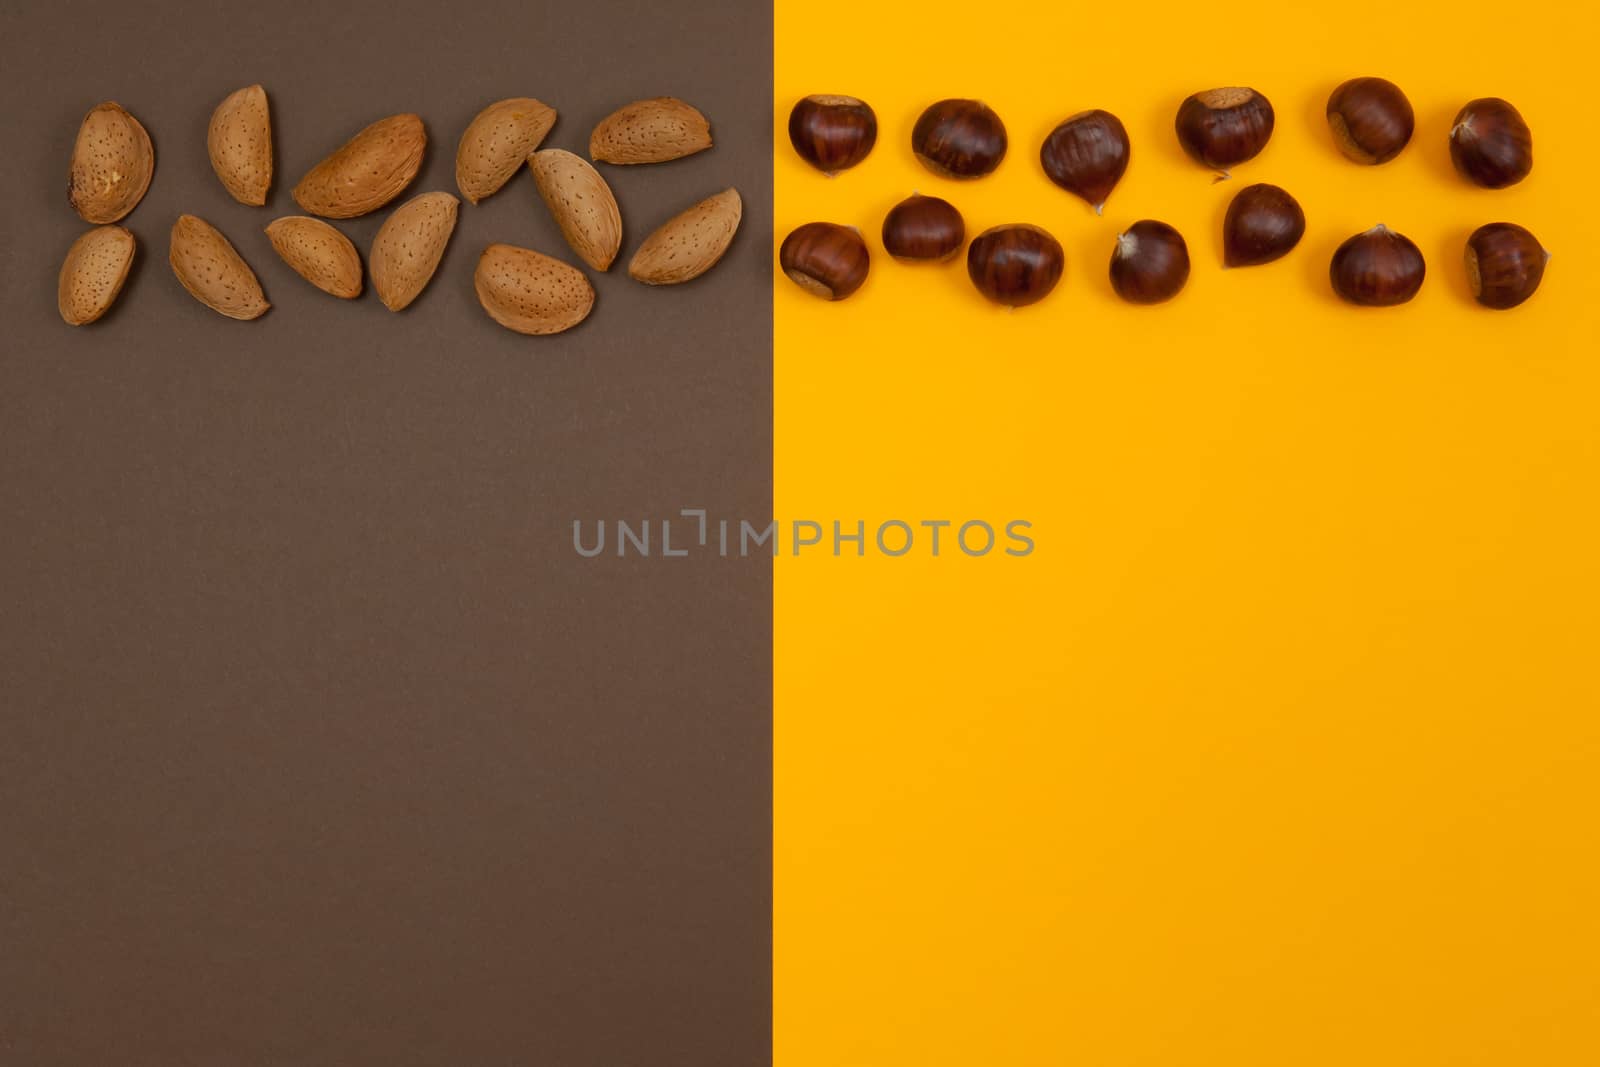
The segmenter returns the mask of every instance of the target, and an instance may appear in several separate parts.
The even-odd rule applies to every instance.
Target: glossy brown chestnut
[[[1306,221],[1300,205],[1289,193],[1277,186],[1263,183],[1244,187],[1231,201],[1224,220],[1224,264],[1229,268],[1263,264],[1281,258],[1296,246],[1305,233]]]
[[[788,277],[807,292],[826,300],[842,300],[854,293],[866,280],[870,265],[870,256],[866,245],[857,231],[848,227],[828,222],[815,222],[801,225],[787,236],[780,247],[780,266]]]
[[[1199,163],[1227,174],[1228,168],[1253,158],[1266,146],[1273,132],[1275,117],[1271,104],[1261,93],[1246,87],[1227,87],[1200,92],[1190,96],[1180,106],[1175,123],[1177,136],[1185,151]]]
[[[968,251],[968,273],[977,289],[991,301],[1011,307],[1023,307],[1040,301],[1054,289],[1064,270],[1064,253],[1058,241],[1042,228],[1027,224],[1009,224],[995,227],[985,231],[972,241]]]
[[[1154,220],[1140,220],[1118,235],[1110,266],[1110,278],[1113,288],[1124,300],[1139,304],[1153,304],[1169,300],[1182,290],[1190,273],[1190,262],[1185,241],[1178,231],[1166,223]]]
[[[914,194],[890,210],[883,224],[882,237],[885,248],[893,258],[904,261],[946,261],[960,252],[965,240],[964,221],[960,213],[952,204],[940,198]]]
[[[1493,309],[1510,309],[1526,301],[1539,287],[1549,256],[1531,232],[1516,224],[1501,222],[1482,226],[1469,237],[1465,253],[1465,263],[1470,287],[1479,303]]]
[[[1040,155],[1042,167],[1051,181],[1089,203],[1098,214],[1103,214],[1104,203],[1127,169],[1130,155],[1130,141],[1124,125],[1113,115],[1102,110],[1090,110],[1073,115],[1057,126],[1044,141]]]
[[[981,177],[995,171],[1007,150],[1007,135],[1002,121],[992,109],[980,101],[963,99],[947,99],[930,105],[917,120],[912,135],[912,148],[918,159],[934,173],[944,177],[966,179]]]
[[[1336,144],[1346,157],[1359,164],[1374,165],[1390,161],[1407,145],[1414,131],[1415,121],[1413,108],[1403,92],[1393,83],[1378,77],[1361,77],[1346,81],[1335,89],[1328,100],[1326,114]]]
[[[877,133],[877,121],[872,108],[859,99],[840,95],[810,95],[796,102],[789,118],[789,137],[797,153],[811,165],[830,175],[857,165],[868,156],[875,144]]]
[[[1451,158],[1458,172],[1470,181],[1485,188],[1499,189],[1518,183],[1528,176],[1533,166],[1531,131],[1516,108],[1499,97],[1472,100],[1457,113],[1450,135]]]
[[[1372,229],[1349,238],[1335,252],[1330,265],[1330,280],[1335,291],[1346,301],[1363,306],[1391,306],[1405,303],[1415,296],[1424,281],[1425,265],[1421,252],[1412,241],[1380,224]]]

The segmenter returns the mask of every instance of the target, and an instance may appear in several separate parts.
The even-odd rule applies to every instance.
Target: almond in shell
[[[242,320],[255,319],[267,311],[269,307],[255,274],[220,232],[204,220],[191,215],[181,215],[171,230],[169,261],[174,273],[185,289],[201,303],[227,317]]]
[[[532,250],[504,244],[492,244],[482,253],[475,271],[474,282],[479,301],[491,318],[506,328],[523,334],[545,335],[558,333],[577,325],[589,315],[595,300],[594,290],[582,272],[566,263]]]
[[[373,286],[381,301],[392,311],[401,311],[415,300],[435,273],[456,223],[459,202],[454,195],[443,192],[429,192],[411,199],[396,210],[384,223],[374,240],[369,256],[369,265]]]
[[[154,152],[148,133],[137,119],[115,102],[105,102],[92,109],[82,121],[74,146],[69,171],[69,199],[72,206],[85,221],[96,224],[114,223],[131,212],[148,190],[154,168]]]
[[[699,110],[681,100],[669,96],[637,101],[624,106],[602,120],[593,130],[590,141],[590,152],[593,159],[614,164],[641,164],[662,162],[684,157],[713,147],[708,120]]]
[[[305,175],[293,191],[293,198],[306,212],[329,218],[349,218],[371,213],[394,199],[413,181],[420,167],[427,139],[421,118],[408,113],[386,117],[364,128]]]
[[[592,165],[575,154],[558,148],[535,152],[529,161],[540,195],[558,223],[568,243],[589,266],[606,272],[618,253],[622,238],[622,225],[618,205],[608,185]]]
[[[357,249],[347,237],[327,222],[307,216],[288,216],[275,220],[264,229],[279,256],[297,273],[319,289],[336,297],[350,299],[359,295],[362,288],[363,269]]]
[[[742,217],[742,202],[737,190],[729,188],[698,203],[668,221],[650,235],[638,249],[629,266],[630,276],[643,283],[653,285],[677,284],[698,277],[718,262],[731,243]]]
[[[456,157],[456,179],[460,192],[470,202],[475,204],[502,188],[542,142],[556,121],[558,112],[534,98],[510,98],[489,105],[472,120],[460,140]]]
[[[126,280],[135,254],[136,242],[131,232],[121,226],[105,225],[90,230],[78,237],[69,249],[58,278],[58,307],[62,318],[68,325],[79,326],[94,322],[103,316],[116,300]]]
[[[207,146],[211,165],[228,193],[238,202],[253,206],[264,206],[273,175],[273,151],[268,100],[263,88],[258,84],[234,91],[217,106],[208,125]]]

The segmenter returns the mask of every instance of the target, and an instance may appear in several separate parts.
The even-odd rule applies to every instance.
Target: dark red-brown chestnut
[[[1425,274],[1425,262],[1419,249],[1412,241],[1381,224],[1347,240],[1335,251],[1330,266],[1330,279],[1335,292],[1348,302],[1363,306],[1391,306],[1405,303],[1414,297],[1422,285]]]
[[[918,159],[935,174],[950,178],[970,179],[987,175],[998,167],[1007,150],[1007,135],[1002,121],[994,111],[981,101],[965,99],[946,99],[930,105],[917,120],[912,133],[912,148]]]
[[[1242,188],[1231,201],[1224,220],[1224,264],[1228,267],[1260,265],[1281,258],[1296,246],[1305,233],[1306,221],[1300,205],[1288,192],[1278,186],[1262,183]]]
[[[1516,108],[1505,100],[1497,98],[1483,98],[1471,101],[1457,114],[1450,133],[1451,157],[1457,171],[1470,181],[1485,188],[1498,189],[1518,183],[1528,176],[1533,166],[1531,131]]]
[[[866,244],[855,229],[833,223],[814,222],[802,225],[787,235],[780,248],[780,265],[786,275],[804,290],[823,299],[842,300],[854,293],[866,280],[870,265],[870,257]]]
[[[1326,107],[1326,114],[1336,145],[1346,157],[1359,164],[1374,165],[1390,161],[1407,145],[1414,131],[1415,120],[1412,106],[1402,91],[1393,83],[1378,77],[1360,77],[1343,82],[1331,94]]]
[[[1516,224],[1501,222],[1482,226],[1469,237],[1465,253],[1465,263],[1470,287],[1478,302],[1487,307],[1501,310],[1516,307],[1531,297],[1540,285],[1549,256],[1531,232]]]
[[[1118,235],[1110,266],[1110,278],[1113,288],[1123,299],[1135,304],[1153,304],[1169,300],[1182,290],[1190,273],[1190,262],[1185,241],[1178,231],[1166,223],[1154,220],[1140,220]]]
[[[914,194],[892,208],[885,219],[882,230],[883,244],[891,256],[899,260],[912,262],[945,261],[959,253],[965,241],[964,221],[959,211],[947,201],[940,198]]]
[[[1229,168],[1253,158],[1263,150],[1272,135],[1275,119],[1273,108],[1265,96],[1253,89],[1242,87],[1225,87],[1197,93],[1184,100],[1175,119],[1175,129],[1181,145],[1193,159],[1226,175]]]
[[[1089,110],[1071,116],[1058,125],[1044,141],[1040,155],[1042,167],[1052,182],[1083,199],[1101,215],[1106,200],[1126,171],[1130,155],[1130,141],[1125,128],[1117,117],[1103,110]]]
[[[972,241],[968,251],[968,273],[976,288],[991,301],[1011,307],[1022,307],[1040,301],[1054,289],[1064,270],[1064,253],[1058,241],[1042,228],[1027,224],[1009,224],[995,227],[985,231]]]
[[[875,144],[877,133],[877,120],[871,107],[857,98],[839,95],[810,95],[797,102],[791,112],[788,127],[790,140],[798,154],[811,165],[831,175],[859,164],[868,156]]]

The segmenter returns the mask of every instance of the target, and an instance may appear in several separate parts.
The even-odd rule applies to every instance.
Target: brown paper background
[[[759,561],[578,559],[570,547],[571,519],[667,517],[688,506],[752,520],[770,514],[770,11],[740,0],[236,5],[104,5],[65,0],[0,10],[5,134],[0,281],[0,1064],[30,1066],[643,1064],[746,1067],[769,1057],[770,569]],[[501,194],[462,213],[438,276],[410,311],[391,315],[370,292],[351,305],[316,292],[276,258],[260,228],[296,208],[287,193],[302,173],[367,121],[404,109],[422,114],[432,140],[415,192],[453,188],[453,147],[469,117],[490,100],[526,93],[561,111],[548,145],[582,151],[595,120],[633,97],[678,94],[709,113],[715,149],[663,167],[605,168],[623,208],[625,247],[588,323],[558,339],[521,338],[490,323],[472,296],[471,266],[492,240],[532,246],[574,262],[523,171]],[[83,224],[65,202],[66,163],[79,118],[99,100],[117,99],[149,127],[158,157],[152,190],[126,222],[139,239],[138,264],[117,308],[96,327],[68,329],[55,313],[56,269]],[[695,284],[652,291],[625,278],[625,260],[654,224],[729,183],[745,194],[745,223],[725,263]],[[224,320],[184,294],[166,266],[167,229],[186,210],[221,227],[258,272],[274,310],[253,324]],[[267,209],[234,204],[207,167],[203,130],[225,93],[258,80],[273,108],[278,174]],[[365,251],[386,213],[337,224]]]

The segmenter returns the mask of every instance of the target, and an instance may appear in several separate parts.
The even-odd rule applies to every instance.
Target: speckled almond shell
[[[590,153],[594,160],[615,164],[643,164],[663,162],[684,157],[713,147],[709,124],[703,114],[691,105],[672,97],[662,97],[633,102],[615,111],[596,126],[590,138]]]
[[[492,319],[509,330],[530,335],[547,335],[562,332],[580,323],[589,315],[595,300],[594,290],[582,272],[566,263],[532,250],[504,244],[492,244],[482,253],[474,273],[474,282],[479,301]]]
[[[105,225],[88,231],[77,238],[69,249],[58,278],[58,307],[62,318],[68,325],[79,326],[95,322],[110,309],[120,292],[128,275],[136,251],[136,242],[131,232],[121,226]]]
[[[619,208],[611,189],[592,165],[575,154],[558,148],[536,152],[529,161],[540,195],[556,220],[569,244],[587,264],[599,271],[606,271],[615,259],[622,241],[622,226]]]
[[[352,218],[375,211],[397,197],[416,178],[428,139],[421,118],[408,112],[382,119],[367,126],[310,171],[293,190],[293,198],[306,212],[329,218]]]
[[[154,168],[154,152],[148,133],[136,118],[115,102],[105,102],[92,109],[83,119],[75,142],[69,169],[69,201],[84,221],[97,224],[116,222],[131,212],[148,190]]]
[[[459,202],[454,195],[444,192],[429,192],[413,198],[397,209],[385,222],[375,238],[369,256],[369,265],[373,286],[381,301],[392,311],[402,311],[417,298],[435,273],[456,223]]]
[[[461,136],[456,157],[456,181],[462,196],[474,205],[502,188],[543,141],[556,121],[558,112],[534,98],[511,98],[493,103],[478,113]]]
[[[343,299],[356,298],[362,290],[364,268],[354,244],[341,232],[325,221],[307,216],[285,216],[270,224],[264,229],[275,251],[295,272],[322,291]]]
[[[201,303],[227,317],[240,320],[255,319],[267,311],[270,305],[265,298],[255,274],[222,233],[204,220],[191,215],[181,215],[171,230],[169,261],[175,275],[186,290]]]
[[[643,283],[653,285],[678,284],[698,277],[718,262],[731,243],[742,217],[742,202],[737,190],[729,188],[702,201],[671,219],[650,235],[635,253],[629,268],[630,276]]]
[[[225,188],[234,199],[246,205],[260,206],[265,204],[273,175],[273,151],[268,99],[261,85],[257,84],[233,92],[217,106],[208,125],[207,146],[211,165]]]

